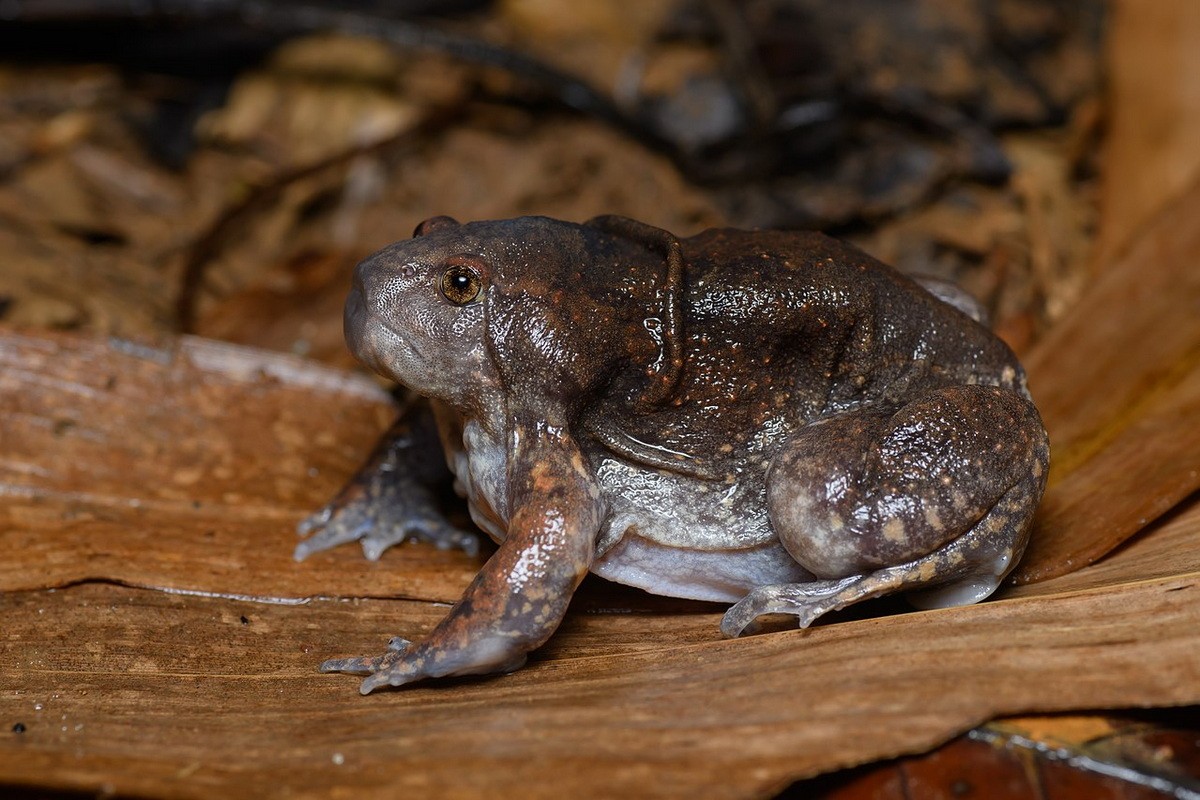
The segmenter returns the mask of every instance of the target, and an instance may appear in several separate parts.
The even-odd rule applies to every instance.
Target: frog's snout
[[[347,297],[344,309],[343,322],[344,335],[351,353],[361,362],[372,367],[373,355],[368,336],[370,315],[368,311],[365,291],[357,279]]]
[[[360,286],[356,283],[351,288],[346,300],[344,311],[344,323],[348,330],[353,322],[360,320],[365,311],[364,306],[365,302],[364,298],[364,294]]]

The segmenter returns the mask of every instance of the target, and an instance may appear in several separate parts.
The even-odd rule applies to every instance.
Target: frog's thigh
[[[795,612],[803,624],[828,611],[870,597],[907,589],[937,589],[925,597],[933,605],[970,603],[987,596],[1017,561],[1026,544],[1030,522],[1044,485],[1049,449],[1039,417],[1031,404],[1013,392],[990,387],[962,386],[927,392],[896,411],[865,409],[826,420],[803,429],[783,447],[768,475],[768,509],[776,531],[789,554],[822,581],[790,587],[764,587],[743,613]]]

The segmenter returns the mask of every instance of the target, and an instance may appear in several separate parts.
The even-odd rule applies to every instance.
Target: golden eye
[[[482,282],[477,272],[469,267],[459,264],[448,266],[443,273],[440,284],[440,290],[443,296],[452,304],[461,306],[471,303],[479,297],[482,287]]]

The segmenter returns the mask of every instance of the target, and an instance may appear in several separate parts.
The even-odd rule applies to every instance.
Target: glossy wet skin
[[[412,240],[391,246],[359,265],[346,313],[347,340],[360,361],[431,399],[449,465],[477,523],[502,545],[445,621],[424,643],[398,645],[383,657],[329,662],[327,669],[369,673],[363,691],[425,678],[513,669],[554,631],[576,586],[587,570],[661,594],[738,602],[721,627],[735,636],[763,613],[791,613],[805,626],[822,613],[883,593],[918,590],[933,604],[972,602],[990,593],[1019,557],[1044,483],[1048,451],[1040,421],[1025,392],[1022,371],[1007,347],[967,315],[854,249],[817,234],[711,231],[681,242],[665,232],[617,217],[581,225],[536,218],[463,225],[435,217]],[[309,527],[323,529],[298,556],[373,532],[351,536],[334,512]],[[401,527],[441,542],[405,508],[395,508]],[[422,458],[410,450],[393,452],[397,464]],[[391,525],[376,513],[376,530]]]

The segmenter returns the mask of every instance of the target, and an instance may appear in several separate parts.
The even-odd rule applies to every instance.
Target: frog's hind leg
[[[757,617],[768,614],[789,614],[797,617],[799,628],[807,627],[819,617],[861,601],[907,590],[915,590],[906,598],[919,609],[974,604],[990,595],[1019,558],[1026,544],[1029,512],[1022,512],[1021,504],[1030,496],[1028,486],[1016,487],[970,531],[929,555],[895,566],[837,579],[759,587],[730,609],[723,618],[721,628],[723,635],[735,637],[751,628]],[[997,542],[1012,544],[998,547]]]
[[[988,596],[1017,562],[1026,545],[1033,513],[1044,487],[1049,452],[1045,432],[1031,404],[1013,392],[989,387],[965,386],[928,392],[897,411],[867,410],[835,417],[802,430],[779,455],[768,479],[768,503],[776,530],[789,553],[819,579],[808,583],[766,586],[756,589],[726,613],[721,630],[728,636],[740,635],[760,614],[794,614],[803,628],[824,614],[863,600],[902,591],[918,593],[910,598],[923,607],[969,604]]]

